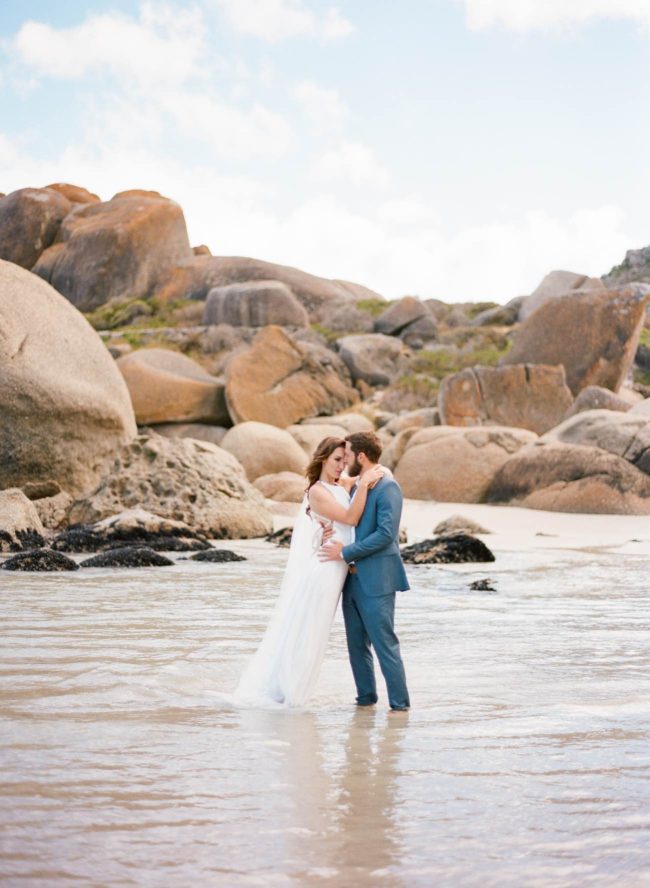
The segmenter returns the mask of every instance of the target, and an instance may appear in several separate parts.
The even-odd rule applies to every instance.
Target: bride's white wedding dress
[[[262,642],[241,677],[235,695],[236,699],[249,704],[268,705],[301,706],[307,701],[315,686],[324,656],[332,623],[348,569],[345,561],[319,561],[318,554],[322,539],[322,528],[315,515],[307,513],[308,500],[305,495],[293,532],[289,556],[277,603]],[[349,508],[350,498],[344,487],[320,481],[344,508]],[[334,521],[334,537],[347,544],[353,541],[353,527]]]

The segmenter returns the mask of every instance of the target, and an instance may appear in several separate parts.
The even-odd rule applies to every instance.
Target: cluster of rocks
[[[206,246],[191,248],[181,207],[155,192],[126,191],[106,201],[78,186],[57,184],[24,189],[0,198],[0,405],[0,548],[9,552],[35,548],[59,531],[80,535],[130,510],[145,510],[172,529],[177,521],[195,536],[167,533],[167,542],[207,551],[208,539],[262,536],[272,531],[272,501],[301,502],[305,492],[304,471],[310,455],[322,437],[376,428],[385,448],[383,461],[392,468],[407,497],[458,502],[492,502],[558,510],[650,514],[650,492],[650,342],[647,303],[650,296],[650,249],[629,252],[623,264],[603,278],[552,271],[533,293],[502,306],[486,303],[457,305],[409,296],[390,302],[365,287],[250,258],[213,256]],[[128,540],[159,552],[154,531]],[[89,536],[83,552],[107,548]],[[124,541],[113,527],[111,548]],[[49,551],[64,553],[63,537]]]
[[[0,552],[18,553],[2,562],[2,569],[13,571],[57,571],[76,570],[80,567],[135,567],[172,566],[175,562],[160,552],[194,552],[190,559],[218,563],[247,560],[242,556],[227,550],[213,548],[207,536],[181,521],[166,519],[140,508],[132,509],[91,524],[74,524],[53,536],[48,534],[33,504],[19,488],[0,490],[0,516],[3,529],[0,533]],[[97,553],[79,563],[70,557],[68,553]]]

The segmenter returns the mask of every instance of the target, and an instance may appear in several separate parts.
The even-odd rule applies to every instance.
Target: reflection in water
[[[318,715],[312,712],[291,713],[248,709],[241,714],[241,727],[252,745],[259,744],[260,754],[258,778],[277,797],[272,832],[284,849],[284,869],[299,879],[313,877],[342,880],[342,884],[370,884],[400,867],[400,848],[395,793],[401,739],[407,728],[407,718],[390,718],[373,710],[352,711],[342,732],[337,731],[337,743],[329,745],[327,725],[320,725]],[[369,843],[372,848],[371,867],[368,863]]]
[[[385,699],[373,710],[355,710],[341,622],[336,623],[316,698],[305,711],[238,709],[226,701],[273,605],[285,554],[251,542],[249,562],[214,566],[182,561],[170,570],[79,572],[75,575],[3,576],[0,600],[3,657],[0,669],[0,883],[61,888],[76,884],[112,886],[258,885],[411,886],[544,886],[644,886],[650,883],[649,649],[650,606],[645,559],[628,554],[624,570],[616,553],[545,552],[503,554],[490,568],[498,593],[470,593],[468,570],[425,568],[412,572],[413,591],[400,597],[397,619],[415,707],[408,718],[387,716]]]
[[[408,724],[408,716],[385,717],[374,730],[371,729],[372,720],[377,720],[374,712],[361,710],[349,724],[345,746],[346,760],[342,773],[340,796],[342,808],[338,831],[339,857],[342,867],[354,877],[353,884],[362,884],[366,871],[364,863],[370,836],[373,848],[372,868],[368,874],[371,883],[391,870],[398,870],[402,853],[397,818],[396,779],[399,768],[400,742]]]

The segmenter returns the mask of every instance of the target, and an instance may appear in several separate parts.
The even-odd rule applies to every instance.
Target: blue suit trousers
[[[349,575],[343,588],[343,608],[349,657],[357,690],[357,703],[364,706],[378,701],[371,645],[375,652],[387,687],[389,704],[392,709],[407,709],[410,705],[404,667],[400,651],[399,640],[394,630],[395,592],[378,596],[365,594],[356,575]]]

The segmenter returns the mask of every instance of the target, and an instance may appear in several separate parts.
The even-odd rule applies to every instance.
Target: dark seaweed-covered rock
[[[212,549],[205,551],[201,551],[191,556],[188,560],[216,563],[235,562],[248,560],[245,557],[229,550],[217,549]]]
[[[132,509],[87,526],[83,524],[72,525],[66,530],[56,536],[52,543],[52,548],[58,551],[71,552],[99,552],[130,545],[145,546],[156,551],[196,551],[207,550],[211,547],[204,534],[195,531],[183,522],[166,519],[140,509]]]
[[[40,547],[46,544],[44,537],[37,531],[32,529],[18,529],[13,536],[8,531],[0,530],[0,550],[1,552],[3,547],[1,544],[6,544],[8,551],[19,551],[27,549],[31,547]]]
[[[473,591],[496,591],[495,587],[491,585],[492,581],[488,578],[477,580],[470,583],[469,589]]]
[[[291,539],[293,531],[293,527],[285,527],[271,533],[266,536],[264,540],[275,543],[278,547],[289,548],[291,543]]]
[[[416,564],[454,563],[475,562],[490,562],[495,561],[495,556],[483,542],[470,535],[461,533],[444,535],[420,542],[402,549],[401,554],[405,563]]]
[[[122,567],[126,568],[141,567],[151,567],[172,566],[174,562],[150,548],[145,546],[129,546],[109,550],[81,562],[81,567]]]
[[[20,489],[15,488],[0,489],[0,552],[20,552],[45,546],[46,542],[43,536],[44,529],[36,508]],[[11,451],[7,451],[5,462],[11,459]],[[0,440],[0,464],[3,457],[2,445]],[[0,349],[0,365],[2,362],[1,347]]]
[[[15,571],[27,571],[52,572],[77,570],[79,565],[64,554],[45,548],[41,548],[18,554],[6,560],[1,569]]]

